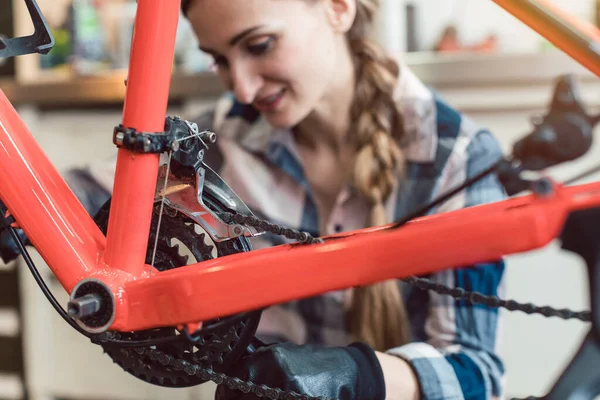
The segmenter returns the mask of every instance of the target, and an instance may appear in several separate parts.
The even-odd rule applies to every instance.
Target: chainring
[[[260,311],[254,311],[241,318],[235,316],[203,322],[203,329],[209,328],[219,321],[219,327],[206,334],[194,335],[194,343],[184,339],[152,347],[175,358],[210,368],[216,371],[223,370],[236,361],[245,351],[253,338],[260,319]],[[217,257],[251,250],[250,240],[242,237],[207,245],[205,233],[196,233],[196,224],[187,217],[173,209],[165,206],[162,215],[154,263],[155,268],[161,271],[182,267],[188,264],[188,255],[181,255],[179,245],[173,243],[175,238],[184,245],[198,262],[214,258],[215,252]],[[147,347],[131,348],[103,342],[102,347],[115,363],[132,375],[151,384],[168,387],[187,387],[201,384],[207,381],[196,375],[190,375],[184,370],[172,368],[167,361],[148,357]],[[121,340],[134,341],[167,337],[182,334],[176,327],[133,332],[115,332],[115,338]],[[146,260],[147,265],[151,263],[160,210],[157,206],[153,213]],[[111,199],[109,199],[95,215],[94,221],[106,235]],[[228,211],[221,203],[206,193],[203,198],[206,205],[216,212]],[[226,323],[230,318],[232,323]]]

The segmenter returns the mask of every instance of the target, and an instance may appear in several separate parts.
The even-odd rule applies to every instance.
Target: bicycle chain
[[[246,394],[251,393],[260,398],[267,398],[273,400],[330,400],[325,398],[309,396],[292,391],[286,391],[279,389],[229,376],[221,372],[216,372],[212,368],[199,365],[173,356],[151,347],[139,347],[134,350],[141,355],[146,355],[151,359],[159,362],[165,366],[170,366],[177,370],[181,370],[191,376],[195,375],[206,381],[211,381],[218,385],[224,385],[233,390],[238,390]],[[506,301],[494,296],[486,296],[476,292],[470,292],[460,288],[451,288],[424,278],[410,277],[402,280],[424,290],[432,290],[443,295],[449,295],[458,299],[465,299],[477,303],[481,303],[493,307],[502,307],[512,310],[520,310],[530,314],[537,313],[547,316],[555,316],[566,319],[575,318],[589,322],[590,312],[573,312],[569,310],[556,310],[550,307],[539,307],[532,304],[523,304],[510,300]],[[225,212],[218,215],[226,223],[233,223],[247,225],[303,243],[324,243],[323,239],[314,237],[306,232],[284,227],[255,217]],[[510,400],[542,400],[543,397],[530,396],[526,398],[514,398]]]
[[[233,223],[254,227],[261,231],[267,231],[271,233],[285,237],[289,239],[296,240],[301,243],[311,244],[324,242],[323,238],[316,238],[306,232],[284,227],[280,225],[274,224],[268,221],[260,219],[254,216],[247,216],[237,213],[224,212],[219,214],[219,216],[226,224]]]
[[[537,306],[531,303],[522,303],[512,300],[505,300],[495,296],[484,295],[477,292],[471,292],[461,288],[452,288],[439,283],[434,282],[428,279],[413,276],[400,279],[405,282],[413,285],[423,290],[431,290],[442,295],[448,295],[456,299],[463,300],[467,300],[475,304],[483,304],[495,308],[504,308],[510,311],[521,311],[528,314],[538,314],[548,317],[558,317],[562,319],[577,319],[586,322],[591,321],[591,311],[581,311],[577,312],[567,309],[556,309],[549,306]],[[301,243],[323,243],[324,239],[312,237],[309,233],[283,227],[255,217],[225,212],[219,215],[225,223],[233,223],[251,226],[263,231],[267,231],[278,235],[282,235],[293,240],[297,240]]]
[[[166,366],[170,366],[178,370],[182,370],[191,376],[195,375],[206,381],[211,381],[219,385],[226,385],[233,390],[239,390],[246,394],[251,393],[259,397],[265,397],[274,400],[330,400],[323,397],[312,397],[291,391],[286,391],[276,388],[272,388],[263,384],[258,384],[235,377],[231,377],[223,373],[217,372],[210,368],[200,366],[181,359],[176,358],[168,354],[152,348],[137,348],[136,351],[141,355],[147,355],[150,359],[155,360]]]
[[[336,400],[322,397],[313,397],[305,395],[292,391],[287,391],[277,388],[272,388],[263,384],[258,384],[235,377],[232,377],[220,372],[215,371],[211,366],[203,366],[174,356],[158,349],[154,346],[150,347],[146,346],[132,347],[131,350],[137,353],[140,357],[147,356],[150,360],[159,362],[163,367],[171,367],[178,371],[182,371],[191,377],[195,376],[206,382],[211,381],[219,385],[226,385],[233,390],[239,390],[246,394],[251,393],[259,397],[264,397],[273,400]],[[97,337],[93,342],[98,344],[107,343],[109,344],[115,340],[121,340],[122,336],[120,332],[106,332],[101,338]],[[195,343],[201,347],[201,343]]]
[[[322,397],[312,397],[291,391],[284,391],[278,388],[272,388],[263,384],[257,384],[249,381],[245,381],[235,377],[231,377],[223,373],[217,372],[209,368],[205,368],[187,361],[175,358],[158,350],[150,348],[139,348],[135,350],[141,355],[147,354],[151,359],[156,360],[166,366],[171,366],[176,369],[185,371],[188,375],[196,375],[203,380],[211,381],[219,385],[226,384],[230,390],[239,390],[246,394],[251,393],[260,398],[265,397],[274,400],[336,400]],[[525,398],[513,398],[509,400],[543,400],[543,397],[530,396]]]
[[[548,317],[556,317],[567,320],[570,319],[575,319],[586,322],[591,322],[591,311],[580,311],[576,312],[568,309],[556,309],[549,306],[537,306],[531,303],[520,303],[513,300],[505,300],[495,296],[489,296],[476,292],[471,292],[461,288],[454,288],[446,286],[442,284],[433,282],[429,279],[416,277],[402,278],[402,280],[423,290],[431,290],[442,295],[448,295],[459,300],[467,300],[474,304],[482,304],[494,308],[504,308],[510,311],[521,311],[528,314],[539,314]]]
[[[495,296],[484,295],[478,292],[473,292],[460,288],[453,288],[434,282],[429,279],[412,276],[401,280],[423,290],[431,290],[442,295],[448,295],[456,299],[469,301],[474,304],[482,304],[494,308],[504,308],[510,311],[521,311],[527,314],[539,314],[546,317],[557,317],[563,319],[576,319],[586,322],[591,321],[591,311],[585,311],[574,312],[568,309],[558,309],[548,306],[537,306],[531,303],[522,303],[512,300],[505,300]],[[325,241],[321,238],[316,238],[306,232],[284,227],[253,216],[247,216],[235,213],[224,212],[219,214],[220,218],[226,223],[234,223],[249,226],[307,244],[320,243]],[[249,385],[243,389],[251,391],[259,397],[265,394],[272,399],[281,398],[268,396],[273,393],[291,395],[284,399],[312,399],[309,397],[292,392],[286,392],[279,389],[273,389],[269,393],[267,386],[242,381],[236,378],[230,378],[223,374],[206,371],[207,375],[212,373],[219,381],[224,382],[231,388],[236,388],[243,384]],[[513,398],[510,400],[541,400],[545,397],[529,396],[525,398]]]

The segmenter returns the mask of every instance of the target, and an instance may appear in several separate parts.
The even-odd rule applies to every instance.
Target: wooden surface
[[[0,80],[0,88],[14,105],[30,104],[55,107],[114,105],[122,104],[125,94],[125,73],[115,73],[111,75],[92,77],[78,77],[70,79],[40,81],[35,83],[19,83],[9,79]],[[216,96],[223,91],[223,87],[213,74],[207,73],[203,74],[174,74],[171,83],[170,99],[173,101],[196,97]]]

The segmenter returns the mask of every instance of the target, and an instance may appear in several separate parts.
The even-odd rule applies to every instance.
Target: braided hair
[[[404,164],[404,158],[398,144],[404,137],[402,115],[394,99],[393,94],[400,71],[398,64],[384,53],[383,49],[367,38],[379,5],[379,0],[357,0],[357,14],[353,25],[347,34],[349,45],[356,66],[356,91],[351,110],[352,132],[358,151],[353,173],[353,184],[369,204],[370,208],[366,223],[367,226],[379,226],[387,223],[384,204],[396,185]],[[381,351],[401,345],[409,341],[408,320],[400,292],[399,284],[395,279],[357,288],[353,292],[352,303],[348,316],[348,324],[355,339],[367,342],[375,349]]]

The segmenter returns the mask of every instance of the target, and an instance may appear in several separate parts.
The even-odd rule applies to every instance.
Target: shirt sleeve
[[[413,342],[387,351],[408,361],[417,375],[423,400],[471,400],[490,399],[495,396],[500,397],[503,393],[504,366],[498,354],[497,338],[500,325],[499,310],[411,287],[405,300],[413,331]],[[476,291],[486,295],[503,296],[504,290],[502,280],[505,265],[503,259],[490,263],[473,265],[437,272],[424,277],[451,287],[459,287],[469,291]],[[463,160],[449,158],[449,174],[454,182],[442,185],[452,187],[484,170],[502,156],[500,146],[489,132],[481,130],[472,139],[463,153]],[[465,207],[502,200],[506,197],[504,189],[495,175],[490,175],[464,191],[461,203]]]

